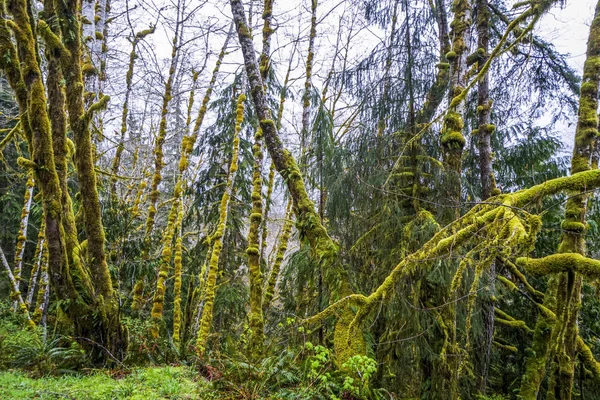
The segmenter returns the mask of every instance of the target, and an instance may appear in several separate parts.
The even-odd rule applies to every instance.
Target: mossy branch
[[[537,259],[522,257],[516,260],[517,265],[523,267],[530,273],[537,276],[544,276],[555,273],[566,272],[577,272],[591,279],[596,279],[600,278],[600,260],[588,258],[578,253],[561,253],[551,255],[543,258]]]
[[[106,95],[104,95],[96,102],[91,105],[85,113],[83,117],[84,122],[88,124],[92,119],[95,113],[99,112],[100,111],[105,110],[110,100],[110,96]]]
[[[38,31],[39,35],[43,38],[46,45],[50,47],[53,51],[57,51],[61,55],[70,55],[69,51],[64,45],[59,37],[53,32],[48,24],[44,20],[40,19],[38,22]]]

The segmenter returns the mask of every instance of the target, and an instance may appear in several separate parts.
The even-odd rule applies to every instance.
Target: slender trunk
[[[162,180],[162,170],[164,166],[163,157],[163,146],[167,133],[167,118],[169,110],[169,104],[172,99],[172,87],[178,63],[179,53],[179,43],[182,27],[183,25],[181,21],[180,10],[181,1],[178,1],[177,14],[177,19],[174,37],[172,41],[172,48],[170,66],[166,83],[165,83],[158,136],[156,138],[154,146],[154,172],[150,188],[148,213],[146,221],[146,229],[145,234],[148,241],[153,230],[157,211],[157,207],[160,194],[158,187]]]
[[[20,291],[20,286],[23,263],[23,257],[25,249],[25,245],[27,238],[28,223],[30,214],[33,197],[34,183],[33,173],[30,171],[26,185],[26,189],[24,197],[24,205],[21,214],[21,218],[19,230],[17,236],[17,240],[15,252],[14,271],[14,278],[16,279],[17,291]]]
[[[264,292],[264,296],[262,301],[263,311],[265,313],[269,310],[273,298],[274,298],[276,286],[279,276],[290,237],[293,225],[292,214],[292,201],[290,198],[286,210],[284,222],[276,251],[275,259],[271,268]]]
[[[259,236],[259,230],[263,217],[262,192],[262,169],[264,156],[261,148],[262,134],[262,129],[258,127],[255,135],[253,148],[254,164],[252,182],[252,207],[250,217],[250,223],[248,237],[248,248],[245,250],[248,257],[248,263],[250,287],[250,302],[249,325],[251,332],[251,339],[249,345],[251,355],[256,358],[260,357],[264,341],[264,322],[262,304],[262,296],[263,278],[260,263]]]
[[[296,215],[301,236],[309,242],[317,258],[323,265],[328,274],[340,274],[333,265],[338,253],[338,247],[330,237],[325,228],[320,222],[313,203],[309,197],[304,184],[302,175],[294,158],[288,150],[284,148],[278,134],[277,128],[268,108],[264,88],[255,56],[253,43],[248,31],[243,5],[240,0],[231,0],[230,3],[245,63],[253,100],[263,133],[266,146],[278,172],[282,175],[294,202],[294,211]],[[332,277],[331,281],[336,280]]]
[[[176,224],[177,230],[176,235],[177,233],[174,252],[174,280],[173,323],[173,330],[172,339],[175,344],[180,344],[180,338],[182,314],[181,306],[182,268],[182,232],[181,227],[183,216],[183,204],[179,201],[179,207],[177,211],[177,219]]]
[[[244,103],[246,96],[242,94],[238,97],[236,111],[236,122],[234,132],[232,158],[229,168],[225,190],[221,200],[219,212],[219,221],[216,232],[211,236],[212,246],[204,299],[205,300],[200,323],[196,344],[196,352],[199,357],[203,357],[205,353],[209,334],[212,325],[214,301],[220,254],[223,247],[223,237],[225,232],[229,210],[229,205],[233,190],[234,179],[238,168],[238,164],[239,146],[240,140],[239,136],[244,116]]]
[[[116,185],[118,178],[117,176],[119,172],[122,155],[124,150],[125,138],[128,127],[127,121],[129,113],[129,101],[132,90],[132,86],[135,62],[138,57],[136,51],[138,43],[150,34],[154,33],[155,29],[153,26],[152,28],[138,32],[134,37],[132,41],[132,49],[129,56],[129,60],[128,69],[126,75],[126,84],[125,97],[122,108],[120,136],[115,155],[111,168],[112,177],[111,178],[111,193],[114,198],[116,195]]]
[[[43,219],[41,224],[37,242],[36,249],[33,260],[34,262],[30,275],[30,277],[26,299],[27,307],[36,307],[32,303],[34,294],[41,268],[43,252],[45,247],[45,236],[44,232],[45,228]]]
[[[311,0],[311,21],[309,37],[308,50],[306,61],[305,76],[304,89],[302,101],[303,104],[301,125],[301,155],[300,166],[302,171],[306,171],[307,165],[306,155],[309,138],[310,112],[311,107],[310,98],[310,94],[312,87],[312,78],[314,54],[314,45],[316,37],[317,19],[317,0]]]
[[[41,264],[41,274],[40,287],[37,294],[36,306],[33,314],[33,318],[35,322],[40,324],[45,330],[47,309],[49,299],[50,283],[48,265],[48,253],[47,246],[45,246],[42,251]]]
[[[3,251],[0,247],[0,260],[8,276],[11,287],[11,296],[15,301],[17,303],[18,309],[27,319],[29,326],[33,328],[35,324],[31,318],[26,304],[23,300],[21,292],[19,291],[18,282],[12,271]]]

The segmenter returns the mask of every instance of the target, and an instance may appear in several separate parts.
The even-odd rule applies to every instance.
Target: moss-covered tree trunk
[[[487,72],[479,79],[477,91],[477,122],[478,128],[473,133],[477,138],[479,158],[480,178],[480,183],[482,190],[482,200],[485,200],[498,193],[492,166],[492,156],[491,139],[496,127],[491,124],[491,110],[492,102],[489,96],[489,76]],[[483,301],[484,338],[480,341],[483,345],[483,351],[481,375],[482,379],[480,386],[483,393],[485,392],[489,367],[494,330],[494,303],[492,299],[495,293],[494,286],[496,270],[496,263],[490,265],[489,274],[486,282],[489,287],[488,294]],[[476,53],[477,57],[478,71],[481,72],[485,63],[489,57],[489,21],[490,15],[489,11],[488,0],[477,0],[475,5],[477,15],[476,24],[477,28],[478,44]]]
[[[216,231],[211,237],[212,247],[210,251],[210,258],[208,268],[208,275],[204,292],[204,304],[200,321],[200,325],[196,342],[196,352],[199,357],[203,357],[205,353],[209,334],[212,326],[214,302],[216,289],[216,285],[220,255],[223,247],[223,239],[227,223],[229,209],[229,205],[233,191],[233,186],[235,175],[238,169],[238,161],[240,140],[239,136],[244,116],[244,103],[246,96],[242,94],[237,98],[236,117],[232,147],[232,157],[228,172],[225,190],[221,199],[219,211],[219,220]]]
[[[462,154],[465,143],[465,139],[463,135],[464,125],[463,115],[465,108],[464,97],[460,95],[467,87],[467,60],[470,37],[469,31],[471,23],[471,6],[469,0],[455,0],[452,6],[454,17],[450,34],[452,42],[451,49],[446,55],[450,65],[450,81],[449,106],[445,117],[440,139],[442,148],[445,171],[444,189],[448,203],[442,211],[442,223],[448,223],[460,215],[460,211]]]
[[[574,379],[578,331],[577,320],[581,304],[582,274],[572,270],[563,273],[559,276],[556,313],[557,319],[551,351],[553,360],[548,397],[564,400],[570,400]],[[596,5],[594,16],[590,29],[580,94],[578,118],[571,164],[571,174],[590,170],[593,152],[598,138],[598,90],[600,83],[600,0]],[[566,203],[564,219],[562,225],[563,234],[558,253],[574,253],[585,255],[586,251],[585,241],[587,201],[589,194],[582,193],[570,197]]]
[[[17,95],[19,105],[28,116],[26,122],[30,135],[31,162],[42,193],[42,203],[46,228],[46,237],[49,253],[49,273],[52,283],[63,298],[75,302],[79,299],[72,283],[65,244],[62,220],[61,190],[53,153],[53,145],[47,109],[46,96],[36,52],[36,40],[31,28],[26,2],[22,0],[9,0],[7,4],[9,13],[14,17],[12,22],[0,21],[1,25],[10,25],[20,50],[18,56],[10,41],[3,41],[2,48],[3,55],[11,60],[4,68],[9,70],[8,76],[11,86]],[[3,39],[10,39],[10,34],[6,28],[0,34]]]
[[[192,133],[183,137],[180,156],[171,207],[163,240],[163,247],[155,292],[153,301],[152,316],[153,321],[152,334],[155,338],[159,336],[160,330],[163,320],[164,296],[166,290],[165,286],[171,261],[173,238],[180,230],[183,208],[182,200],[185,182],[185,174],[188,169],[190,161],[189,159],[196,143],[201,125],[206,114],[208,104],[223,60],[228,46],[230,35],[228,35],[216,62],[209,85],[205,93]],[[188,106],[187,129],[191,123],[191,113],[195,90],[191,90]],[[174,319],[173,335],[177,330],[177,342],[179,337],[180,325],[176,328]],[[181,237],[175,237],[176,246],[182,247]],[[174,313],[180,316],[181,310],[175,307]],[[175,302],[180,303],[182,298],[175,296]],[[196,72],[193,78],[194,83],[199,77]],[[181,261],[181,254],[179,254],[179,264]],[[139,281],[140,286],[144,281]]]
[[[524,399],[535,399],[543,378],[547,352],[550,352],[551,364],[547,397],[551,399],[571,400],[573,386],[578,334],[577,321],[578,312],[581,306],[582,271],[566,266],[557,272],[551,268],[547,257],[547,262],[540,264],[549,267],[544,273],[560,272],[552,278],[548,291],[551,302],[556,301],[555,308],[556,322],[549,328],[548,318],[542,315],[538,317],[534,339],[534,351],[539,346],[540,352],[532,353],[527,362],[526,371],[522,380],[520,396]],[[598,89],[600,82],[600,1],[595,6],[594,18],[590,27],[583,77],[580,92],[578,118],[571,164],[571,174],[589,171],[592,167],[592,158],[598,135]],[[562,224],[563,235],[558,251],[569,260],[578,255],[585,255],[585,243],[587,199],[589,195],[586,190],[580,193],[573,189],[573,195],[569,197],[565,209],[565,217]],[[527,263],[530,267],[535,262],[531,261]]]
[[[84,328],[93,339],[107,349],[115,357],[123,357],[126,347],[125,333],[119,319],[119,309],[106,259],[104,245],[105,239],[94,161],[94,153],[89,126],[95,112],[106,106],[109,99],[105,96],[86,110],[84,108],[84,85],[82,69],[82,43],[80,35],[81,24],[79,11],[81,4],[76,0],[71,0],[66,2],[54,2],[54,8],[60,24],[61,41],[50,32],[46,31],[46,39],[56,51],[60,51],[60,65],[66,84],[66,108],[68,112],[69,124],[74,136],[75,152],[74,158],[78,176],[87,242],[87,263],[93,285],[93,293],[85,293],[92,298],[93,307],[99,314],[101,322]],[[98,349],[99,354],[105,353],[104,349]]]

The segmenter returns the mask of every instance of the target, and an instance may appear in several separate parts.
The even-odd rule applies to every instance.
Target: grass
[[[212,398],[209,384],[194,371],[187,367],[168,367],[161,367],[137,369],[130,374],[120,379],[116,379],[110,376],[105,372],[96,372],[89,375],[73,375],[58,377],[46,377],[38,379],[29,378],[24,372],[10,371],[0,372],[0,399],[80,399],[85,400],[128,399],[150,400],[155,399],[208,399]]]

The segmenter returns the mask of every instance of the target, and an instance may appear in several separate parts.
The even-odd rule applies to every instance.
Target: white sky
[[[566,0],[565,8],[553,7],[537,25],[536,32],[554,44],[559,52],[570,54],[568,61],[578,74],[581,74],[584,60],[587,38],[596,0]],[[320,23],[315,61],[315,85],[324,76],[330,67],[329,56],[324,49],[333,46],[327,41],[332,37],[335,41],[335,34],[330,33],[335,29],[341,8],[335,7],[339,2],[335,0],[319,0],[319,20],[325,13],[328,17]],[[301,25],[304,31],[309,28],[306,24],[309,17],[308,0],[275,0],[275,9],[276,21],[284,21],[285,31],[297,32]],[[168,32],[163,24],[150,40],[159,59],[168,59],[171,50],[170,43],[172,32]],[[228,0],[211,0],[201,14],[206,18],[213,18],[225,21],[230,18]],[[372,27],[363,33],[373,36],[354,42],[353,51],[361,54],[378,41],[377,37],[385,34],[379,28]],[[561,132],[565,146],[565,151],[570,151],[574,130],[573,120],[555,127]],[[233,71],[241,66],[241,54],[230,55],[223,69]],[[292,104],[288,104],[289,109],[285,116],[288,120],[286,126],[297,127],[300,122],[296,120],[299,116]],[[289,37],[275,35],[273,48],[289,47]],[[282,54],[274,54],[274,58],[280,57],[284,59],[289,48]],[[281,75],[285,73],[285,65],[280,65],[278,72]],[[299,51],[305,52],[306,43],[300,45]],[[256,47],[260,49],[260,38],[258,33]],[[255,24],[260,19],[260,15],[254,15]],[[247,12],[249,0],[245,0],[245,4]],[[298,74],[294,74],[294,78],[301,78]],[[299,79],[296,83],[300,85],[303,81]],[[217,40],[219,48],[222,40]],[[328,13],[334,8],[336,12]],[[309,32],[302,31],[303,36]],[[255,14],[261,11],[254,9]],[[150,21],[142,21],[145,25]],[[301,70],[303,65],[297,65]],[[208,69],[212,69],[211,62]]]
[[[593,17],[596,0],[567,0],[565,8],[555,7],[541,20],[536,29],[539,33],[554,44],[559,52],[569,54],[568,62],[580,76],[582,74],[589,29]],[[570,154],[573,144],[573,139],[575,131],[575,120],[568,123],[558,125],[556,128],[560,131],[564,145],[564,154]]]

